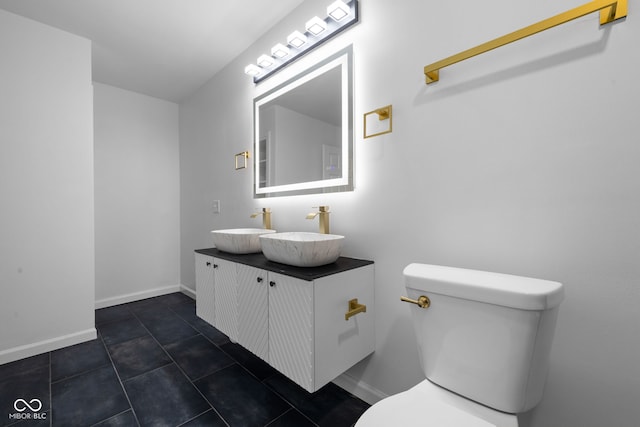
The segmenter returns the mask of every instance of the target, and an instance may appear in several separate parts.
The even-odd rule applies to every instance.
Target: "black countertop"
[[[323,277],[372,264],[373,261],[344,257],[340,257],[333,263],[327,265],[315,267],[296,267],[270,261],[261,253],[239,255],[221,251],[216,248],[194,250],[198,253],[223,259],[286,275],[300,279],[311,281]]]

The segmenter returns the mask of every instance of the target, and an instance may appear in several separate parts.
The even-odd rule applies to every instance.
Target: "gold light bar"
[[[439,80],[439,70],[443,68],[524,38],[576,19],[600,10],[600,24],[604,25],[627,16],[627,0],[595,0],[591,2],[526,27],[459,53],[424,67],[424,72],[426,80],[426,84],[431,84]]]

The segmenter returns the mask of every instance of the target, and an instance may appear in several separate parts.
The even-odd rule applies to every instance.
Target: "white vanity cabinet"
[[[305,269],[268,262],[262,254],[242,255],[223,254],[214,249],[204,250],[227,258],[215,257],[214,292],[215,326],[235,341],[258,356],[309,392],[315,392],[373,352],[375,347],[374,312],[374,268],[372,262],[341,257],[334,265]],[[359,305],[366,305],[366,311],[344,318],[353,307],[348,303],[356,298]],[[201,297],[198,282],[197,307]],[[204,293],[202,298],[211,298],[211,293]]]
[[[269,278],[269,361],[272,366],[308,391],[315,391],[314,336],[314,282],[302,280],[276,273],[270,273]]]
[[[265,361],[269,362],[269,342],[268,327],[269,315],[268,292],[268,271],[245,265],[237,264],[238,292],[238,343]]]
[[[196,301],[196,315],[201,318],[211,325],[215,325],[215,305],[214,282],[214,257],[199,253],[195,253],[195,267],[196,289],[197,296]]]
[[[238,341],[238,312],[237,271],[236,273],[237,264],[233,262],[215,257],[214,260],[214,287],[215,322],[214,326],[229,337],[233,341]]]
[[[238,333],[237,292],[236,269],[236,263],[195,252],[196,292],[196,315],[201,318],[227,335],[233,340],[237,341]]]
[[[308,281],[276,273],[269,272],[269,361],[271,365],[308,391],[313,392],[325,385],[373,352],[375,347],[374,312],[373,264]],[[357,314],[345,321],[345,315],[349,309],[349,301],[356,298],[366,307],[366,312]]]

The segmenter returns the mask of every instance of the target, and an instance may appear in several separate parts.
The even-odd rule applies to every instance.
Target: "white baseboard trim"
[[[183,286],[178,284],[179,285],[174,285],[160,288],[156,288],[108,298],[95,301],[95,308],[99,309],[140,300],[153,297],[177,292],[181,291]]]
[[[389,396],[372,386],[345,373],[333,380],[333,383],[366,402],[372,405]]]
[[[186,295],[195,300],[196,298],[196,291],[184,285],[180,285],[180,289],[182,293]]]
[[[33,356],[91,340],[96,339],[98,333],[94,327],[86,330],[49,339],[0,351],[0,365]]]

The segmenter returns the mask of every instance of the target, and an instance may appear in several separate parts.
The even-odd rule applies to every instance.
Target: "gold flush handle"
[[[431,303],[430,300],[427,296],[421,295],[417,300],[411,299],[407,297],[402,296],[400,297],[401,301],[402,301],[418,305],[422,308],[429,308]]]
[[[366,305],[358,303],[358,299],[357,298],[348,301],[348,310],[345,314],[345,320],[349,320],[350,317],[354,316],[359,313],[363,313],[366,312]]]

